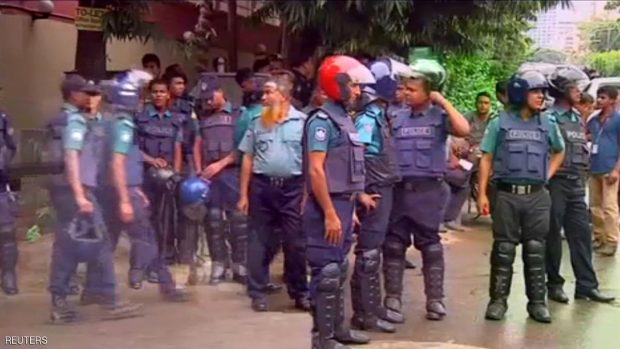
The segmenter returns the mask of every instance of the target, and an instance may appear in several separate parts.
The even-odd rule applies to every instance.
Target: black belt
[[[559,174],[555,174],[553,178],[552,176],[552,179],[556,179],[556,178],[560,179],[573,180],[578,180],[584,178],[581,176],[577,175]]]
[[[441,177],[422,177],[418,178],[404,178],[401,182],[397,184],[397,188],[401,188],[408,191],[421,191],[432,190],[437,188],[437,184],[441,183],[444,179]],[[423,184],[430,184],[430,186],[426,186]]]
[[[541,184],[521,185],[513,184],[502,182],[498,182],[496,185],[497,190],[514,194],[520,195],[524,195],[534,193],[539,191],[543,189],[545,185]]]
[[[269,183],[269,185],[276,187],[283,187],[292,184],[302,183],[303,176],[299,175],[288,177],[274,177],[261,174],[253,174],[253,178],[254,177],[258,179]]]

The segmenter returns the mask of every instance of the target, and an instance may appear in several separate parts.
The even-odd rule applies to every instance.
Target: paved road
[[[0,296],[0,347],[6,347],[4,336],[47,336],[48,348],[71,349],[147,348],[152,349],[216,348],[237,349],[309,349],[310,316],[292,310],[284,293],[272,297],[272,312],[259,314],[252,312],[240,286],[233,284],[195,287],[196,301],[188,304],[167,304],[159,301],[156,288],[149,284],[144,291],[127,290],[123,284],[123,295],[131,300],[145,303],[146,317],[117,321],[98,322],[96,307],[82,308],[85,322],[70,326],[54,326],[47,324],[50,296],[45,291],[51,244],[51,239],[47,237],[37,243],[22,243],[20,264],[22,293],[15,297]],[[490,240],[489,223],[482,221],[472,226],[470,232],[444,234],[448,270],[446,277],[448,316],[443,322],[431,322],[424,319],[424,302],[420,270],[407,271],[405,304],[407,323],[400,326],[397,334],[373,334],[374,344],[357,348],[372,349],[421,349],[425,348],[458,349],[472,348],[507,349],[531,348],[596,349],[618,348],[616,335],[620,324],[620,304],[604,305],[582,301],[572,302],[568,305],[551,304],[554,321],[551,325],[542,325],[527,319],[521,262],[517,260],[509,312],[504,322],[489,322],[484,320],[483,314],[487,299]],[[603,290],[620,295],[620,269],[615,258],[595,260]],[[127,252],[126,243],[119,253],[119,281],[126,278]],[[575,287],[568,260],[563,268],[568,281],[566,291],[571,295]],[[413,260],[419,261],[419,254],[412,249],[409,254]],[[275,267],[277,275],[281,275],[281,267]]]

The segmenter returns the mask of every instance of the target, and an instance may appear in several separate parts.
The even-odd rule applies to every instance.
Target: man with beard
[[[170,96],[168,84],[164,79],[153,79],[149,85],[149,89],[151,96],[151,103],[146,105],[144,111],[138,113],[135,119],[137,132],[138,143],[144,157],[145,169],[148,176],[144,184],[145,190],[151,204],[152,224],[156,229],[160,252],[164,254],[165,250],[173,247],[166,245],[167,236],[175,233],[167,227],[163,227],[163,223],[175,219],[173,212],[161,213],[162,201],[166,199],[168,189],[165,183],[167,179],[159,179],[158,174],[166,172],[180,173],[182,166],[182,149],[183,135],[180,122],[172,113],[168,107]],[[130,286],[135,289],[141,288],[145,271],[138,268],[130,267]],[[148,282],[157,282],[157,273],[149,267],[147,271]]]
[[[284,263],[287,287],[290,298],[294,300],[296,308],[305,311],[309,310],[308,289],[306,272],[305,243],[301,228],[301,209],[304,190],[304,182],[302,174],[302,137],[306,116],[291,105],[292,77],[291,72],[281,72],[273,75],[264,85],[262,101],[263,105],[261,117],[252,122],[239,146],[239,151],[243,153],[240,194],[238,209],[247,215],[249,212],[250,226],[248,253],[248,294],[252,300],[252,308],[256,311],[268,311],[268,305],[265,291],[269,280],[269,267],[274,249],[280,242],[280,236],[272,234],[277,228],[282,232],[284,252]]]
[[[231,108],[220,86],[216,75],[203,74],[199,83],[201,90],[198,108],[198,131],[194,147],[194,163],[200,176],[211,181],[206,217],[207,239],[212,265],[210,280],[211,285],[224,281],[227,262],[229,258],[229,251],[226,241],[227,223],[230,223],[230,253],[233,264],[233,279],[237,282],[245,284],[247,273],[246,268],[247,218],[236,209],[236,205],[239,198],[239,169],[235,147],[235,127],[237,119],[231,112]]]
[[[507,300],[510,290],[517,243],[523,243],[523,255],[526,292],[528,299],[527,311],[534,320],[543,323],[551,323],[551,318],[546,302],[545,271],[545,240],[549,230],[551,200],[545,184],[549,177],[553,177],[563,161],[564,143],[555,119],[540,113],[543,106],[548,85],[545,77],[538,72],[528,71],[514,77],[508,83],[508,94],[511,107],[489,123],[481,145],[483,155],[480,164],[478,207],[482,214],[489,214],[489,200],[487,188],[491,171],[496,184],[494,208],[492,213],[494,242],[491,254],[490,298],[485,317],[490,320],[502,320],[507,309]]]
[[[566,239],[568,243],[572,265],[576,280],[575,299],[590,299],[600,302],[611,302],[615,298],[602,295],[598,289],[598,281],[592,263],[592,233],[588,220],[588,213],[585,198],[585,178],[589,165],[589,156],[585,128],[580,116],[573,108],[580,101],[581,93],[578,87],[580,80],[588,81],[587,76],[580,71],[567,67],[557,68],[549,79],[551,97],[555,98],[555,103],[549,110],[550,115],[556,118],[566,146],[566,154],[562,166],[550,180],[548,187],[552,199],[551,209],[550,228],[546,243],[546,255],[547,285],[549,299],[561,303],[568,303],[569,299],[563,290],[564,280],[560,274],[560,267],[562,256],[562,240],[560,231],[564,228]]]
[[[319,70],[319,84],[329,100],[309,116],[304,135],[305,169],[309,195],[303,210],[302,227],[307,239],[306,255],[311,269],[310,294],[313,320],[312,349],[346,349],[342,343],[365,344],[370,340],[367,336],[350,330],[345,323],[345,296],[344,292],[348,271],[347,256],[353,241],[353,218],[358,195],[367,207],[376,203],[363,193],[365,177],[364,148],[354,124],[346,110],[360,97],[360,84],[371,84],[375,82],[373,75],[363,64],[348,56],[331,56],[324,60]]]

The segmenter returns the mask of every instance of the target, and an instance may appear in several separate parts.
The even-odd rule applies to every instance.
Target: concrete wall
[[[72,23],[63,22],[55,20],[37,20],[33,22],[29,16],[20,14],[0,14],[0,86],[4,87],[0,95],[0,107],[11,115],[17,129],[40,128],[46,118],[60,106],[61,100],[58,87],[64,72],[73,70],[77,37],[77,31]],[[184,67],[191,80],[195,74],[192,62],[185,59],[182,53],[174,48],[174,44],[170,42],[156,42],[150,41],[144,45],[139,42],[125,42],[113,41],[108,43],[108,70],[119,70],[132,67],[139,67],[142,54],[149,52],[155,52],[162,61],[162,69],[169,64],[178,63]],[[240,67],[251,66],[254,56],[250,53],[239,53]],[[226,51],[214,47],[209,53],[209,57],[226,56]]]

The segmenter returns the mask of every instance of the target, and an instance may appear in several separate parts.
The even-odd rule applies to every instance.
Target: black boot
[[[383,261],[383,266],[385,293],[384,307],[398,315],[404,321],[404,317],[402,314],[402,306],[401,297],[403,289],[403,282],[405,266],[405,255],[406,247],[400,243],[392,241],[387,241],[384,246]]]
[[[247,218],[237,211],[234,211],[231,216],[230,233],[231,254],[232,264],[233,280],[238,283],[245,285],[247,277],[246,261],[247,255]]]
[[[380,293],[381,291],[373,281],[379,277],[380,259],[380,251],[376,250],[360,251],[356,252],[355,266],[351,282],[351,291],[353,314],[351,321],[352,326],[361,330],[365,330],[391,333],[396,331],[395,327],[390,323],[379,318],[377,314],[377,309],[380,305],[381,297]]]
[[[340,343],[336,338],[336,320],[338,316],[339,309],[338,305],[339,301],[340,285],[340,266],[334,262],[325,266],[320,272],[317,292],[316,297],[313,301],[311,313],[313,318],[312,341],[312,349],[347,349],[347,347]]]
[[[78,314],[76,310],[68,303],[64,295],[52,295],[52,308],[51,312],[50,317],[52,324],[66,324],[74,322],[78,320]]]
[[[426,302],[426,319],[438,321],[443,319],[447,314],[443,301],[444,295],[444,265],[443,246],[439,243],[428,246],[425,246],[422,250],[423,268],[422,268],[424,279]]]
[[[345,312],[345,289],[348,272],[348,262],[346,259],[345,262],[340,265],[340,274],[337,297],[337,309],[335,319],[335,337],[337,341],[346,344],[366,344],[370,342],[370,338],[366,335],[360,332],[352,330],[346,325]]]
[[[544,262],[545,258],[545,245],[543,241],[532,240],[524,241],[523,250],[524,271],[526,291],[529,301],[527,306],[527,310],[530,316],[536,321],[543,323],[551,323],[551,318],[550,313],[547,307],[546,300],[546,292],[545,277],[546,275]]]
[[[485,318],[489,320],[502,320],[507,310],[507,300],[510,292],[513,274],[513,264],[515,256],[516,245],[509,242],[494,242],[490,260],[491,264],[491,270],[489,292],[491,298],[486,311]]]
[[[208,249],[210,253],[210,257],[212,262],[209,284],[215,285],[225,281],[226,275],[226,265],[228,258],[228,249],[225,238],[224,231],[224,223],[221,216],[221,211],[217,210],[209,210],[207,237]]]
[[[1,240],[2,244],[0,247],[0,267],[1,271],[0,280],[2,289],[6,295],[14,295],[18,293],[17,277],[16,272],[16,267],[18,256],[18,249],[14,233],[11,233],[11,239]],[[5,237],[0,236],[0,239],[5,239]]]

